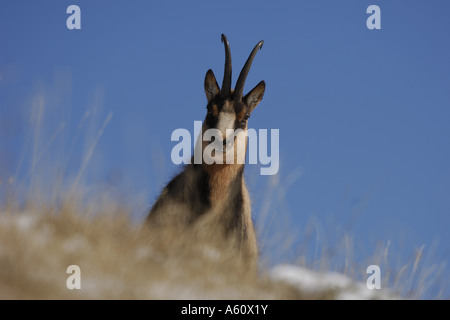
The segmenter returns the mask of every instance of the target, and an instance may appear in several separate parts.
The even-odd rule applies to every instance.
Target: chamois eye
[[[247,113],[242,119],[240,123],[243,125],[245,125],[248,119],[249,119],[249,115]]]

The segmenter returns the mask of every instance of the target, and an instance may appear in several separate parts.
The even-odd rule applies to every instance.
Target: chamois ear
[[[210,68],[206,74],[205,78],[204,87],[208,103],[220,92],[220,89],[217,82],[213,72]]]
[[[259,104],[263,97],[265,90],[265,83],[266,82],[262,81],[256,85],[244,98],[244,102],[246,103],[250,110],[251,113],[255,107]]]

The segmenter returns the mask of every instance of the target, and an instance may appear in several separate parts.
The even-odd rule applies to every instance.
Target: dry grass
[[[269,277],[270,269],[262,265],[258,270],[237,256],[230,243],[226,243],[197,232],[180,232],[176,230],[154,230],[130,220],[128,211],[118,206],[109,205],[81,207],[70,200],[59,207],[34,207],[30,205],[20,209],[10,207],[0,210],[0,299],[332,299],[339,296],[339,292],[326,291],[305,292]],[[420,299],[431,285],[439,280],[433,273],[436,269],[422,267],[423,248],[418,250],[414,260],[399,270],[387,266],[389,246],[385,246],[370,259],[382,265],[383,275],[383,289],[391,287],[391,292],[407,298]],[[81,268],[81,290],[69,290],[65,284],[69,276],[66,272],[67,266],[76,264]],[[358,268],[356,262],[349,262],[353,271],[366,268]],[[443,296],[434,296],[430,298],[443,298]],[[354,273],[352,277],[358,278]]]
[[[287,218],[299,212],[290,212],[285,196],[293,182],[302,176],[302,170],[298,168],[285,175],[272,176],[267,185],[267,189],[262,197],[263,203],[261,211],[258,216],[258,223],[257,227],[260,231],[260,245],[273,255],[278,256],[271,261],[290,261],[294,264],[322,273],[337,272],[345,275],[358,282],[365,283],[368,277],[366,270],[369,265],[378,265],[381,270],[381,287],[386,290],[386,294],[382,298],[386,299],[393,297],[408,299],[450,299],[449,282],[447,262],[438,255],[438,241],[415,248],[400,245],[397,238],[379,239],[373,244],[374,248],[369,250],[367,245],[362,245],[359,240],[353,236],[351,228],[346,227],[338,217],[319,220],[317,216],[312,216],[309,221],[300,230],[298,224],[290,223]],[[362,215],[369,196],[367,195],[350,215],[354,219],[357,215]]]
[[[93,212],[86,208],[82,210],[73,205],[67,204],[60,209],[48,208],[28,208],[20,211],[9,209],[0,213],[0,299],[281,299],[291,299],[302,298],[299,293],[280,283],[275,283],[248,266],[245,261],[237,259],[233,251],[225,245],[208,241],[190,233],[165,234],[131,223],[126,212],[113,206],[102,212]],[[69,276],[66,272],[67,267],[74,264],[81,268],[81,290],[69,290],[66,285],[66,281]]]

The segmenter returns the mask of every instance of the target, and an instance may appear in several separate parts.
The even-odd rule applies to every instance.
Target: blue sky
[[[170,162],[171,132],[179,127],[193,130],[193,120],[203,120],[206,102],[203,89],[204,74],[211,67],[220,83],[223,73],[224,53],[219,34],[225,33],[230,41],[234,70],[233,83],[253,46],[260,40],[266,41],[254,62],[246,83],[245,93],[261,80],[266,80],[265,98],[252,115],[250,127],[280,129],[280,182],[292,182],[287,190],[275,192],[277,199],[270,210],[276,212],[276,219],[288,221],[289,233],[302,238],[302,231],[313,218],[324,225],[325,235],[338,225],[352,236],[356,246],[356,259],[374,251],[377,243],[390,241],[397,252],[392,258],[410,258],[421,245],[430,250],[439,241],[431,261],[449,261],[450,189],[450,64],[449,23],[450,3],[446,1],[380,1],[228,1],[226,5],[216,1],[132,1],[40,1],[1,1],[0,9],[0,179],[4,181],[14,174],[26,181],[25,165],[33,152],[25,153],[31,106],[39,95],[45,97],[46,112],[41,144],[48,161],[58,158],[51,152],[58,149],[66,157],[67,175],[71,180],[80,167],[87,147],[77,136],[95,136],[109,114],[113,114],[100,139],[86,175],[88,184],[111,184],[145,198],[149,207],[160,189],[179,169]],[[257,221],[270,177],[256,177],[259,166],[248,166],[246,173]],[[373,3],[381,7],[381,30],[368,30],[366,8]],[[71,3],[81,7],[81,30],[68,30],[66,9]],[[89,125],[80,125],[87,110],[95,110],[89,114]],[[146,214],[137,210],[138,218]]]

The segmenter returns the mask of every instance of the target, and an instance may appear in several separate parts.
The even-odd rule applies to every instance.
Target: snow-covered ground
[[[331,272],[321,273],[302,267],[294,265],[278,265],[273,268],[270,274],[272,279],[276,281],[281,281],[295,288],[304,294],[310,294],[316,297],[318,296],[327,299],[332,298],[342,300],[355,300],[378,299],[394,299],[398,298],[391,293],[384,289],[369,289],[365,283],[356,282],[347,276],[336,272]]]

